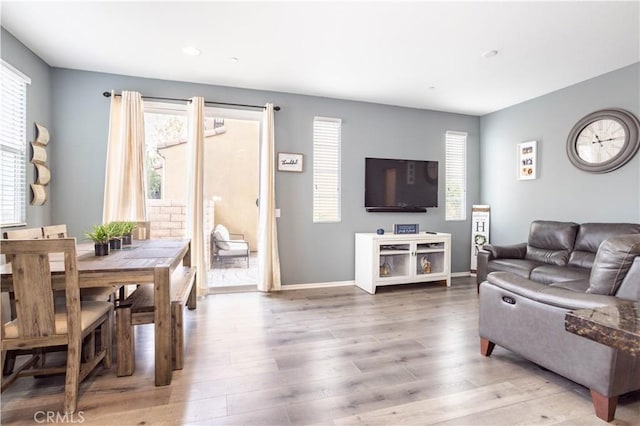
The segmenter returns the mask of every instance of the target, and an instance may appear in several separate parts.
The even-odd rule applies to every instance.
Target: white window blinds
[[[341,169],[340,162],[341,140],[341,119],[319,117],[315,117],[313,125],[313,223],[320,223],[341,222]]]
[[[445,220],[449,221],[466,220],[466,149],[467,133],[463,132],[447,131],[445,135],[445,176],[446,198],[446,205]]]
[[[31,83],[30,79],[2,60],[0,71],[1,87],[0,151],[0,226],[24,225],[26,220],[26,85]]]

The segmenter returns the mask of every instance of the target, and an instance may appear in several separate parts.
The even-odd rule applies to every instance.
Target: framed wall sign
[[[278,171],[301,172],[303,171],[303,154],[299,153],[278,152]]]
[[[479,251],[485,244],[489,244],[490,207],[487,205],[473,205],[472,207],[471,254],[470,269],[472,273],[477,273],[477,256]]]
[[[417,224],[394,224],[394,234],[418,234],[419,232],[419,225]]]
[[[517,176],[519,180],[527,180],[536,179],[537,173],[537,141],[530,141],[528,142],[524,142],[517,145],[517,162],[518,172]]]

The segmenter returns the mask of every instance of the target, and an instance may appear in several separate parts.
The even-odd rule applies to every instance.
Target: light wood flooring
[[[588,390],[498,347],[489,359],[480,355],[477,331],[478,301],[472,278],[457,278],[451,288],[430,284],[381,288],[373,297],[354,287],[288,291],[275,294],[249,293],[218,294],[199,301],[198,310],[185,312],[187,350],[184,370],[174,372],[172,386],[154,387],[153,379],[152,326],[138,326],[136,338],[136,373],[130,377],[116,378],[115,369],[95,373],[81,385],[79,407],[85,425],[162,425],[185,424],[220,425],[338,425],[348,424],[493,425],[531,424],[606,425],[594,415]],[[2,424],[34,424],[35,413],[62,409],[62,377],[38,379],[23,378],[2,395]],[[614,425],[640,425],[640,391],[620,397]]]

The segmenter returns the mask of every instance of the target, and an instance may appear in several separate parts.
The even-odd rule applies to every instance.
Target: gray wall
[[[52,211],[53,221],[67,223],[71,234],[78,236],[101,220],[104,173],[110,102],[100,94],[108,90],[136,90],[144,95],[180,98],[204,96],[206,100],[261,105],[269,101],[283,108],[276,115],[276,151],[303,152],[306,166],[303,173],[276,173],[277,204],[282,215],[278,222],[279,242],[283,284],[292,284],[354,280],[354,232],[373,232],[380,227],[391,230],[393,223],[419,223],[421,229],[453,233],[453,271],[469,271],[470,222],[444,222],[444,207],[431,209],[425,214],[398,214],[366,213],[364,209],[364,157],[369,156],[437,160],[441,161],[439,205],[444,206],[443,178],[444,154],[444,131],[449,130],[468,131],[468,149],[469,205],[479,201],[479,117],[469,116],[307,96],[158,80],[53,68],[53,117],[59,142],[53,156],[59,185],[54,186],[52,196],[56,201]],[[342,222],[337,224],[312,224],[312,124],[314,116],[340,117],[343,121],[342,142]]]
[[[2,27],[0,37],[0,54],[2,59],[32,79],[31,84],[27,86],[27,106],[26,127],[27,143],[33,141],[35,134],[35,121],[49,129],[51,133],[51,141],[47,149],[49,157],[48,165],[51,166],[52,180],[51,186],[55,185],[56,171],[51,158],[54,147],[58,142],[52,125],[51,112],[51,71],[50,67]],[[27,185],[27,198],[26,218],[28,227],[39,227],[50,223],[51,207],[54,201],[50,198],[43,206],[30,206],[31,190]],[[27,151],[27,184],[34,183],[35,168],[29,161],[31,157],[30,147]]]
[[[481,201],[492,206],[492,241],[500,244],[526,240],[529,223],[535,219],[586,221],[640,221],[640,154],[621,169],[602,175],[593,175],[574,169],[565,155],[566,135],[580,117],[600,108],[619,107],[640,115],[640,64],[636,64],[480,118],[469,116],[289,94],[185,83],[51,68],[2,28],[1,57],[32,78],[28,92],[28,137],[33,138],[33,122],[37,121],[51,129],[52,141],[48,148],[52,177],[49,200],[43,207],[27,207],[28,226],[33,227],[53,223],[68,223],[71,234],[78,237],[101,219],[109,103],[101,94],[105,90],[136,90],[146,95],[184,98],[196,95],[224,102],[259,104],[271,102],[284,108],[276,116],[276,151],[304,152],[306,166],[303,174],[278,173],[276,177],[277,203],[283,214],[278,223],[283,282],[289,284],[353,280],[353,233],[370,232],[379,227],[390,229],[393,223],[419,223],[422,229],[449,232],[453,235],[453,272],[467,271],[469,267],[470,222],[444,222],[444,208],[430,209],[427,214],[396,214],[366,213],[363,208],[364,156],[440,160],[441,164],[439,204],[444,206],[443,177],[444,135],[445,130],[469,131],[468,166],[468,206]],[[342,186],[343,221],[338,224],[313,224],[311,220],[312,152],[312,122],[314,115],[343,118]],[[516,143],[538,140],[538,180],[516,181]],[[33,182],[34,169],[28,165],[28,181]]]
[[[566,139],[573,125],[582,117],[596,110],[613,107],[625,109],[640,117],[640,63],[632,65],[506,109],[481,117],[481,200],[491,206],[491,242],[505,244],[526,241],[530,221],[537,219],[583,222],[613,221],[640,222],[640,154],[622,168],[606,174],[592,174],[578,170],[569,161],[566,154]],[[538,140],[538,180],[516,181],[516,144],[531,140]]]

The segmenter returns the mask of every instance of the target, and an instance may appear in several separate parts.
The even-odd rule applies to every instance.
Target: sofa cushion
[[[227,250],[230,249],[229,240],[230,242],[230,235],[228,230],[222,225],[220,224],[215,227],[214,232],[214,238],[216,239],[216,243],[219,248]]]
[[[531,223],[525,259],[556,265],[566,265],[569,259],[569,255],[573,248],[579,225],[575,223],[571,222],[541,221],[535,221]]]
[[[596,253],[601,243],[605,240],[614,236],[629,234],[636,234],[640,233],[640,224],[626,223],[585,223],[580,225],[575,241],[574,250],[571,254],[569,261],[569,265],[586,268],[592,268]]]
[[[597,295],[591,295],[556,286],[545,285],[534,281],[523,278],[507,272],[496,272],[491,274],[487,278],[487,282],[503,290],[543,304],[554,306],[569,310],[580,309],[589,309],[618,303],[619,299],[613,296]],[[480,292],[483,293],[483,285],[480,285]],[[517,301],[515,305],[519,305]]]
[[[532,270],[537,267],[544,265],[540,262],[521,259],[496,259],[489,262],[487,268],[487,272],[488,274],[495,271],[504,271],[513,273],[524,278],[529,278]]]
[[[221,249],[217,252],[219,256],[248,256],[249,251],[248,248],[248,244],[245,242],[233,241],[233,240],[225,244],[227,248]]]
[[[606,240],[602,243],[598,249],[590,277],[590,285],[587,291],[589,293],[607,295],[615,295],[636,257],[640,255],[640,234],[632,234],[613,237]]]
[[[582,293],[586,293],[589,286],[589,281],[588,276],[587,278],[575,280],[558,282],[553,283],[549,284],[549,287],[560,288],[577,292]]]
[[[575,250],[570,254],[568,265],[578,267],[590,269],[593,267],[593,263],[595,259],[595,252]]]
[[[588,282],[590,274],[590,269],[567,266],[551,265],[546,264],[537,267],[531,271],[530,279],[545,284],[557,282],[579,280],[579,278]]]

